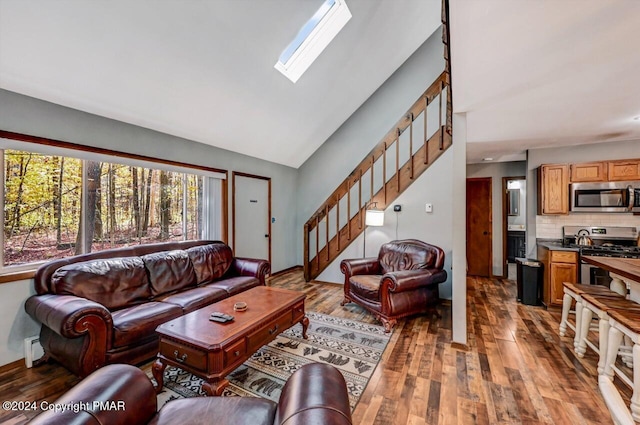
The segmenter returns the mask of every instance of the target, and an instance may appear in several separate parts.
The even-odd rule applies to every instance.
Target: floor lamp
[[[384,225],[384,211],[379,210],[375,209],[377,203],[373,202],[373,208],[368,208],[372,206],[370,203],[366,209],[365,216],[365,226],[363,238],[364,239],[363,246],[363,258],[367,257],[366,256],[366,228],[369,226],[379,227]]]

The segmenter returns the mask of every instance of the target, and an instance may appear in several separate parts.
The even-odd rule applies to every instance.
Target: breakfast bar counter
[[[631,425],[640,420],[640,367],[640,315],[635,312],[621,312],[609,311],[609,323],[608,342],[604,372],[598,377],[599,387],[602,395],[615,423]],[[617,285],[620,289],[629,290],[629,299],[640,304],[640,259],[611,257],[583,256],[584,261],[609,271],[612,280],[611,285],[612,291]],[[626,378],[615,365],[623,336],[633,343],[632,353],[634,370],[632,378]],[[613,383],[614,372],[618,376],[634,390],[630,402],[630,407],[625,403],[620,393]]]
[[[625,285],[630,292],[630,299],[640,303],[640,259],[634,258],[607,257],[593,256],[582,256],[581,258],[586,262],[597,266],[610,272],[610,276],[613,280],[611,289],[614,290],[614,285]]]

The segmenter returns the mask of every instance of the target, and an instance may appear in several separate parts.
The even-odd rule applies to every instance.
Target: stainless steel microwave
[[[594,183],[575,183],[571,184],[570,196],[571,194],[570,207],[571,212],[640,212],[640,181],[622,181],[618,182]]]

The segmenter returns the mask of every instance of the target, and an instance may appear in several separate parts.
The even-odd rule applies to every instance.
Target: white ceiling
[[[70,0],[0,0],[0,87],[9,90],[73,108],[298,168],[440,25],[440,0],[346,0],[354,17],[295,85],[273,68],[281,52],[320,5],[323,0],[120,0],[102,1]]]
[[[40,99],[298,168],[439,26],[440,0],[346,0],[354,17],[295,85],[273,68],[276,58],[323,0],[122,0],[102,1],[70,0],[0,0],[0,87]],[[450,0],[454,110],[467,116],[467,163],[479,162],[486,156],[498,161],[523,159],[525,150],[531,148],[640,139],[640,94],[640,0],[528,0]]]
[[[527,148],[633,140],[640,140],[640,121],[632,118],[640,116],[640,0],[563,0],[559,1],[467,0],[451,0],[450,11],[451,17],[452,78],[454,112],[467,114],[467,163],[478,162],[485,156],[500,160],[516,158]]]

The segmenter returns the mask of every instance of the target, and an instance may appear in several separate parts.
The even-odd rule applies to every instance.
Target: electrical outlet
[[[425,212],[430,213],[434,212],[433,211],[433,205],[430,203],[426,203],[425,206]]]
[[[400,212],[402,210],[401,205],[397,204],[393,206],[393,210],[396,212]]]

